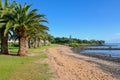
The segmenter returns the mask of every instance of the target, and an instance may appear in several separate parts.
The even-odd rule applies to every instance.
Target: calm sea
[[[83,54],[88,53],[101,54],[107,55],[113,57],[117,57],[118,58],[119,57],[120,59],[120,50],[84,50],[79,53]],[[102,46],[88,46],[86,47],[95,48],[110,48],[108,47],[116,48],[120,48],[120,43],[108,43]]]

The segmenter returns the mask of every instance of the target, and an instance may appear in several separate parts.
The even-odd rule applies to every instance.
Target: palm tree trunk
[[[29,38],[28,43],[28,48],[31,48],[31,42]]]
[[[18,51],[18,55],[21,56],[25,56],[27,52],[27,44],[26,46],[27,42],[27,37],[24,35],[26,34],[25,32],[23,36],[19,37],[19,44],[20,46]]]
[[[35,48],[37,48],[37,39],[35,39]]]
[[[32,43],[33,48],[35,48],[35,41],[33,41],[33,45]]]
[[[33,48],[37,48],[35,46],[36,42],[34,38],[33,42],[33,46],[32,44]]]
[[[5,37],[4,34],[4,30],[1,30],[1,53],[5,54],[9,54],[8,47],[8,35],[7,33]]]
[[[37,48],[37,44],[38,46],[37,42],[37,38],[35,38],[34,41],[34,43],[33,47],[36,48]]]
[[[0,30],[0,53],[1,51],[1,28]]]
[[[26,49],[27,54],[28,52],[29,47],[28,42],[28,37],[26,40],[26,46],[27,48]]]
[[[46,46],[46,40],[44,38],[44,46]]]
[[[42,46],[41,45],[41,39],[39,39],[38,42],[38,47]]]

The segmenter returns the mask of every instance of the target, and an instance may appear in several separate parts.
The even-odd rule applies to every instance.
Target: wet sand
[[[58,47],[50,48],[45,50],[45,52],[48,56],[48,59],[45,61],[51,66],[52,70],[55,74],[54,78],[51,79],[53,80],[120,80],[120,64],[118,63],[113,62],[109,61],[103,60],[96,58],[84,56],[85,55],[76,54],[72,51],[70,47],[64,46],[60,46]]]

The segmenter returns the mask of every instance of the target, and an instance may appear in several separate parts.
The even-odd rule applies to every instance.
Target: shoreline
[[[120,80],[120,63],[116,63],[111,61],[108,61],[96,58],[86,56],[78,54],[77,54],[73,51],[71,47],[65,46],[61,46],[53,48],[52,48],[45,50],[45,52],[48,56],[48,58],[47,63],[51,66],[52,70],[55,74],[55,77],[51,80]]]
[[[73,46],[71,49],[74,53],[86,56],[100,59],[104,60],[111,61],[115,62],[120,63],[120,58],[118,57],[113,57],[110,55],[103,54],[99,53],[91,53],[93,52],[89,53],[79,53],[84,49],[80,48],[82,49],[78,48],[80,49],[76,48],[73,48]]]
[[[120,63],[120,58],[108,56],[104,54],[96,53],[76,53],[78,54],[91,57],[100,59],[104,60],[109,61]]]

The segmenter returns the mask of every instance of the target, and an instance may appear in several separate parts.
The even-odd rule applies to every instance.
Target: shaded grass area
[[[50,47],[56,46],[58,45],[53,45],[49,46],[44,46],[40,48],[32,49],[34,48],[29,49],[28,53],[29,51],[29,54],[33,53],[38,55],[32,56],[28,56],[22,57],[16,56],[4,55],[0,55],[0,80],[49,80],[53,75],[54,74],[50,72],[50,68],[48,64],[42,62],[46,57],[47,59],[47,55],[43,53],[43,50]],[[13,55],[13,53],[16,54],[18,49],[19,48],[10,48],[10,51]],[[39,62],[36,62],[37,61]]]

